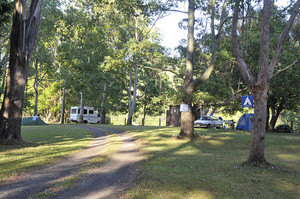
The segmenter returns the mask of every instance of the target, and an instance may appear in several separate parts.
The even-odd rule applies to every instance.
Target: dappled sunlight
[[[300,157],[296,154],[278,154],[277,157],[282,160],[287,161],[300,161]]]
[[[298,184],[293,183],[286,180],[276,180],[275,183],[276,188],[281,191],[284,192],[294,192],[298,193],[298,197],[300,194],[300,185]]]
[[[224,144],[224,142],[217,140],[208,140],[207,142],[212,145],[215,146],[225,145]]]
[[[199,150],[191,150],[187,151],[185,150],[183,151],[176,151],[172,154],[175,155],[181,155],[186,156],[184,155],[189,155],[200,156],[198,155],[205,156],[210,156],[214,154],[210,153],[207,153],[199,152]]]

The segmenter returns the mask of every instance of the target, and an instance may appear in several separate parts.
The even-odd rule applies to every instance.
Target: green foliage
[[[10,21],[12,17],[13,5],[14,5],[12,1],[8,0],[1,0],[0,3],[0,25],[1,29],[4,29],[5,25],[10,22]],[[2,36],[2,31],[0,31],[0,36]]]
[[[61,95],[60,84],[57,82],[53,82],[50,86],[46,87],[41,93],[39,99],[40,99],[39,106],[39,110],[43,113],[41,114],[45,116],[50,114],[50,116],[55,117],[57,116],[57,112],[59,112],[61,108],[61,104],[60,101]]]
[[[300,121],[299,116],[300,112],[300,108],[298,105],[297,109],[291,110],[286,110],[282,113],[280,118],[283,122],[284,124],[288,124],[290,127],[292,123],[293,125],[293,131],[296,132],[300,132]]]

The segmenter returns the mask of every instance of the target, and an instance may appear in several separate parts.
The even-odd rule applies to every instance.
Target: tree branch
[[[237,35],[237,29],[238,15],[239,5],[239,1],[235,4],[233,17],[232,24],[232,45],[234,53],[236,57],[236,60],[241,72],[244,79],[245,80],[248,87],[251,91],[253,91],[254,83],[254,79],[247,66],[244,59],[243,60],[243,55],[239,47]]]
[[[286,70],[292,67],[300,61],[298,60],[296,61],[290,65],[276,72],[273,76],[273,77]]]
[[[298,1],[294,4],[294,7],[287,24],[284,29],[281,36],[276,48],[274,55],[270,64],[268,68],[268,81],[270,81],[273,76],[274,69],[277,61],[281,52],[283,45],[285,39],[288,34],[288,33],[290,29],[293,24],[293,23],[299,12],[300,2],[300,0],[296,0]]]

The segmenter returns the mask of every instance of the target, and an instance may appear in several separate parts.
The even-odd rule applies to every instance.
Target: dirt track
[[[86,198],[90,199],[111,198],[119,198],[121,193],[128,188],[132,183],[137,164],[139,160],[139,154],[137,145],[134,140],[126,133],[116,130],[111,130],[120,135],[122,144],[118,152],[113,155],[110,160],[98,168],[92,169],[78,184],[74,189],[65,190],[52,198]],[[31,198],[33,194],[42,192],[56,183],[60,179],[68,176],[75,172],[90,159],[100,154],[108,140],[106,134],[97,128],[85,127],[95,133],[95,138],[92,144],[86,149],[72,156],[46,168],[28,173],[16,181],[0,184],[0,199],[22,198]]]

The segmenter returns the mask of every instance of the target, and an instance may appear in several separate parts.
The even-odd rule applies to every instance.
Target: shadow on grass
[[[129,193],[132,195],[140,196],[148,192],[145,188],[153,190],[148,194],[153,194],[159,198],[266,198],[298,198],[300,191],[300,160],[296,157],[300,157],[300,136],[290,135],[271,135],[267,134],[266,141],[266,159],[277,167],[271,168],[259,168],[248,166],[241,166],[241,164],[247,160],[249,153],[251,136],[249,131],[242,131],[218,129],[196,129],[195,132],[199,136],[195,139],[175,139],[171,136],[179,133],[179,128],[161,127],[157,128],[153,127],[111,126],[111,128],[117,128],[132,132],[142,142],[141,149],[146,159],[142,164],[143,175],[139,185]]]

